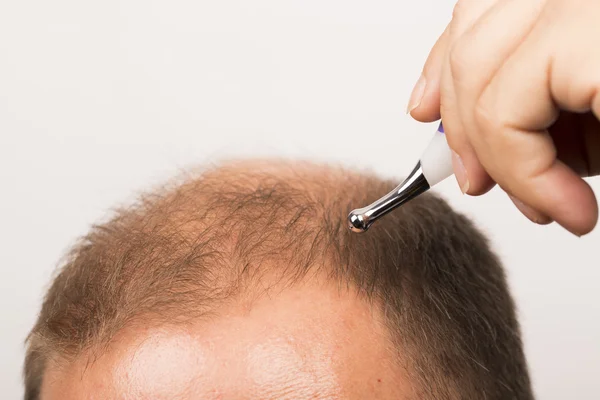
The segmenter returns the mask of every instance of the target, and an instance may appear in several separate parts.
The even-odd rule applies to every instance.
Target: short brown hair
[[[185,323],[186,318],[200,318],[214,306],[246,291],[261,275],[266,265],[280,265],[281,277],[290,285],[316,268],[327,268],[327,275],[343,285],[354,285],[362,295],[383,307],[389,330],[408,363],[410,373],[417,383],[420,398],[451,399],[532,399],[532,395],[515,312],[500,263],[485,240],[468,219],[452,210],[444,201],[429,193],[390,214],[364,235],[348,232],[345,216],[351,208],[367,204],[390,189],[394,184],[366,174],[306,163],[256,162],[231,164],[204,171],[199,175],[142,196],[136,204],[118,210],[108,222],[94,226],[66,257],[45,298],[39,317],[29,337],[25,368],[26,400],[38,400],[45,367],[52,359],[71,359],[85,350],[104,345],[122,328],[142,318],[151,323]]]

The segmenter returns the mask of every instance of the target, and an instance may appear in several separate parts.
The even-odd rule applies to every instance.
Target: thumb
[[[440,81],[442,73],[442,64],[445,58],[449,41],[449,27],[447,27],[432,49],[424,66],[421,76],[415,86],[411,95],[407,111],[412,117],[421,122],[432,122],[440,119]]]

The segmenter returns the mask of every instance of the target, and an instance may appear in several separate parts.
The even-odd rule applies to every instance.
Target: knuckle
[[[479,15],[481,10],[487,7],[491,0],[458,0],[453,9],[452,14],[452,21],[461,25]]]
[[[476,124],[479,132],[483,135],[489,134],[499,129],[501,124],[497,117],[497,113],[494,111],[490,101],[486,100],[486,98],[482,96],[475,104],[473,112],[473,117]]]
[[[452,20],[457,20],[461,18],[465,13],[466,9],[468,8],[468,4],[470,0],[458,0],[453,9],[452,14]]]
[[[597,76],[597,62],[586,61],[584,56],[577,55],[568,57],[558,57],[553,62],[550,71],[549,79],[551,83],[551,95],[559,102],[567,106],[575,112],[584,112],[588,110],[595,85],[588,77]]]
[[[450,70],[452,74],[453,79],[459,81],[463,81],[467,75],[469,70],[470,60],[469,49],[463,42],[459,40],[451,46],[449,53],[449,60]]]

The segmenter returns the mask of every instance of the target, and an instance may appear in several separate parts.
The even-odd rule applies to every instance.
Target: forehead
[[[223,311],[214,319],[186,327],[130,327],[119,334],[107,350],[91,363],[92,355],[83,355],[64,368],[49,368],[44,378],[41,400],[102,399],[286,399],[315,399],[408,398],[410,386],[402,373],[396,368],[379,311],[354,295],[317,287],[304,287],[287,290],[272,297],[268,296],[249,305],[238,304]]]

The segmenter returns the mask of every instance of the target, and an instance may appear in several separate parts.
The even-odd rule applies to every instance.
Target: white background
[[[406,103],[429,49],[450,18],[453,1],[417,0],[270,0],[114,0],[92,1],[66,0],[7,0],[0,3],[0,326],[0,399],[15,399],[22,396],[20,377],[25,337],[33,322],[54,266],[71,242],[112,206],[131,199],[133,193],[156,183],[188,166],[237,155],[273,155],[325,160],[373,170],[386,176],[401,176],[410,170],[436,126],[415,123],[404,114]],[[447,180],[437,190],[457,208],[470,215],[490,237],[505,263],[517,302],[536,393],[540,399],[600,399],[600,265],[598,253],[600,229],[580,240],[556,226],[538,227],[526,221],[499,189],[482,198],[463,198],[453,180]],[[600,180],[591,183],[600,194]]]

